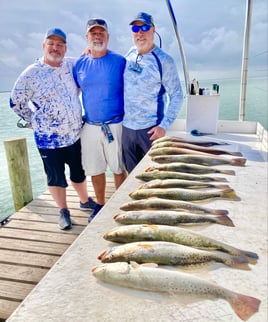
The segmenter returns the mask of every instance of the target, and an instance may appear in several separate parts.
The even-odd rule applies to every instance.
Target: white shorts
[[[92,125],[85,123],[81,131],[81,143],[82,161],[83,167],[87,176],[93,176],[105,173],[108,167],[111,172],[115,174],[120,174],[124,169],[122,154],[122,122],[114,124],[109,124],[110,129],[113,135],[114,139],[110,144],[101,129],[101,126],[96,125]]]

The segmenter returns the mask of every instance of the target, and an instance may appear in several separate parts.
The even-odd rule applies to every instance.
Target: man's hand
[[[147,132],[148,134],[152,134],[150,138],[151,141],[155,140],[164,136],[165,136],[165,132],[166,133],[164,129],[163,128],[159,126],[156,126],[154,127]]]

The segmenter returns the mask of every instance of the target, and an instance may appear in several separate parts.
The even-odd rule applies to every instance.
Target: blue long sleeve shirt
[[[167,130],[177,117],[183,102],[183,94],[175,63],[172,57],[155,45],[152,51],[144,55],[138,55],[136,47],[132,47],[126,55],[127,62],[124,74],[124,113],[123,125],[128,128],[135,130],[149,128],[157,124],[165,130]],[[162,84],[165,90],[164,101],[164,106],[159,100],[159,92]],[[160,113],[162,115],[159,120],[159,109],[163,109]]]

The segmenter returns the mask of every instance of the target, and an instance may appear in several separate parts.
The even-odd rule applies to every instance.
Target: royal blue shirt
[[[97,58],[92,57],[90,54],[82,55],[77,61],[73,69],[74,77],[78,87],[82,90],[82,101],[85,113],[85,119],[87,122],[100,123],[106,122],[115,118],[117,119],[110,123],[116,123],[122,121],[124,112],[124,92],[123,75],[126,61],[124,57],[109,50],[105,56]]]

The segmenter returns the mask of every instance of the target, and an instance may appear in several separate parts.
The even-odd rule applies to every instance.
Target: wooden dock
[[[50,194],[46,192],[11,216],[7,224],[0,226],[0,321],[5,321],[61,256],[80,234],[88,224],[88,220],[89,212],[79,211],[79,199],[70,184],[67,190],[67,198],[72,220],[74,224],[73,229],[69,231],[63,231],[58,228],[59,211],[54,202]],[[107,201],[115,191],[112,178],[107,177],[106,194]],[[88,181],[88,187],[89,195],[95,197],[91,181]]]

